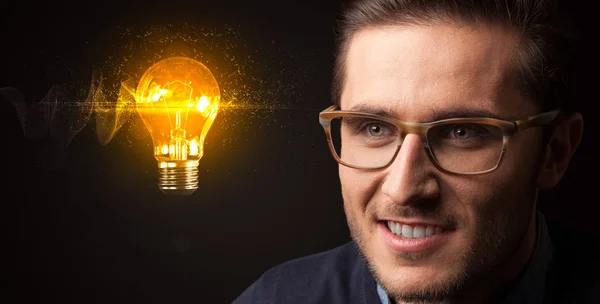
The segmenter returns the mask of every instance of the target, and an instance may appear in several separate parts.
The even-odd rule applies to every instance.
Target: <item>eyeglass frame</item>
[[[319,122],[324,129],[330,150],[336,161],[341,164],[348,167],[361,170],[380,170],[389,167],[395,160],[400,150],[402,141],[398,144],[395,152],[388,163],[379,167],[363,167],[351,165],[341,160],[336,151],[331,136],[331,120],[342,116],[370,118],[382,121],[394,126],[405,136],[409,134],[415,134],[420,137],[421,143],[433,165],[439,170],[448,174],[469,175],[476,175],[488,173],[496,170],[502,162],[508,146],[509,139],[520,130],[538,126],[548,126],[552,124],[561,113],[559,109],[545,112],[518,120],[510,121],[487,117],[451,118],[428,122],[408,122],[375,114],[371,113],[352,111],[338,110],[338,105],[332,105],[319,113]],[[475,172],[453,172],[442,167],[439,163],[430,147],[427,136],[430,129],[437,126],[448,124],[459,124],[461,123],[484,124],[497,127],[501,130],[503,138],[502,150],[497,163],[493,168],[487,170]]]

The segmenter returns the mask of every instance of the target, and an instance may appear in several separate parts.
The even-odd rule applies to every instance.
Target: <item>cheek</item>
[[[463,198],[464,196],[464,201],[480,206],[474,206],[475,209],[490,209],[509,212],[509,208],[521,208],[523,205],[530,206],[531,195],[534,193],[541,147],[533,146],[530,144],[536,140],[526,137],[520,138],[516,137],[509,141],[509,147],[499,168],[495,171],[487,175],[475,176],[471,179],[456,182],[452,185]]]
[[[532,195],[535,190],[532,183],[532,167],[522,163],[517,164],[514,159],[507,159],[500,168],[491,174],[462,179],[454,179],[446,181],[445,193],[451,192],[457,201],[456,212],[463,215],[462,219],[467,226],[476,227],[482,225],[490,225],[499,226],[514,214],[514,220],[518,221],[521,214],[525,214],[532,208]]]
[[[379,179],[376,174],[353,169],[340,165],[339,170],[339,175],[343,198],[346,208],[364,208],[369,202],[376,191],[379,184]]]
[[[504,160],[498,171],[516,180],[525,180],[529,181],[534,179],[539,172],[539,163],[544,160],[544,148],[541,141],[543,137],[542,129],[527,129],[510,139],[508,148],[504,156]]]

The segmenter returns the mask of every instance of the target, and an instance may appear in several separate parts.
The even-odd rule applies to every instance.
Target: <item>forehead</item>
[[[435,113],[450,111],[472,110],[481,113],[488,113],[492,116],[509,119],[533,111],[533,104],[524,101],[510,72],[510,68],[517,53],[518,36],[504,27],[451,25],[411,26],[383,26],[364,29],[356,33],[350,42],[346,60],[345,73],[345,82],[341,97],[341,108],[345,110],[357,107],[372,108],[390,112],[399,119],[415,121],[426,121],[435,120]]]

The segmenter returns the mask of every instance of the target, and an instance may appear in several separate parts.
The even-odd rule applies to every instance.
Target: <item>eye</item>
[[[380,124],[376,123],[372,123],[368,125],[367,126],[367,131],[371,136],[375,136],[375,137],[384,135],[384,127]]]
[[[469,134],[469,130],[466,127],[462,126],[457,126],[453,128],[452,129],[452,137],[459,139],[465,139],[469,137],[469,135],[473,135],[471,134]]]
[[[449,128],[450,134],[447,134],[452,138],[462,140],[478,137],[484,137],[490,133],[484,128],[473,124],[468,125],[454,125]]]
[[[360,136],[366,138],[379,140],[388,137],[395,136],[397,132],[395,127],[386,122],[375,119],[370,118],[366,118],[344,117],[342,124],[347,133],[345,134],[351,134],[354,136]]]

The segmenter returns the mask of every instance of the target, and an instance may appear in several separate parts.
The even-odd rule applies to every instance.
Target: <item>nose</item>
[[[413,134],[409,134],[405,136],[400,149],[394,161],[390,166],[386,168],[385,175],[382,186],[382,192],[387,196],[395,203],[406,206],[433,199],[439,195],[439,185],[435,176],[435,168],[428,157],[425,150],[422,145],[420,137]]]

